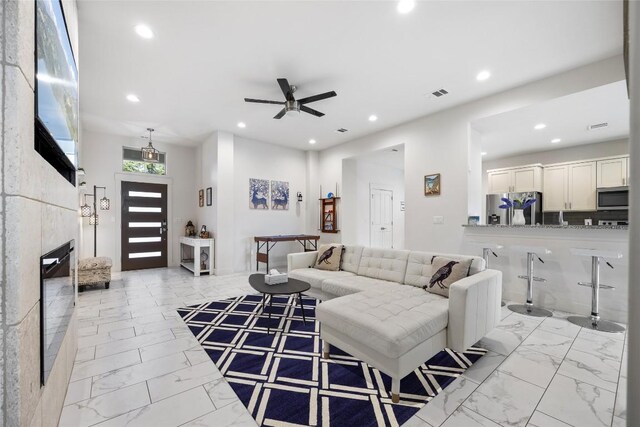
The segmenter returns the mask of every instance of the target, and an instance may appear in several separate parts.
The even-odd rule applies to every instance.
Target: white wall
[[[405,199],[404,182],[404,170],[392,167],[388,165],[365,159],[343,159],[342,174],[343,191],[342,208],[342,241],[346,244],[353,244],[367,246],[371,246],[370,231],[371,216],[370,205],[371,195],[370,191],[372,187],[393,191],[393,249],[404,249],[404,218],[405,212],[400,211],[400,202]]]
[[[87,131],[83,133],[83,150],[79,164],[85,169],[87,186],[86,193],[93,193],[92,185],[107,186],[106,195],[111,201],[111,209],[107,211],[99,211],[98,240],[97,255],[111,257],[113,261],[113,271],[120,271],[121,237],[119,225],[121,198],[119,187],[121,181],[155,182],[169,185],[168,206],[169,213],[168,226],[169,239],[168,244],[168,265],[173,266],[179,265],[178,238],[184,234],[184,228],[188,220],[196,221],[198,198],[194,165],[196,149],[192,147],[154,142],[154,147],[166,154],[167,175],[163,176],[122,172],[122,147],[142,147],[143,141],[137,137],[130,138]],[[93,227],[89,225],[88,219],[83,219],[82,257],[93,256]],[[99,199],[102,193],[99,189]]]
[[[306,155],[304,151],[287,148],[257,141],[250,140],[235,136],[234,141],[234,199],[217,201],[226,209],[232,209],[235,220],[234,242],[235,240],[233,271],[255,271],[255,247],[254,236],[286,234],[301,234],[305,232],[306,218],[305,203],[296,203],[296,193],[306,191]],[[284,210],[259,210],[249,209],[249,182],[250,178],[284,181],[289,182],[289,210]],[[299,252],[303,249],[299,243],[280,242],[276,245],[270,256],[270,266],[286,266],[286,254],[290,252]],[[259,267],[264,270],[264,264]]]
[[[342,167],[343,159],[405,143],[405,189],[406,195],[405,248],[456,252],[462,251],[463,231],[461,225],[466,223],[468,211],[469,123],[480,118],[508,111],[623,79],[622,57],[614,57],[473,102],[422,118],[322,151],[319,156],[319,170],[320,184],[327,188],[334,188],[336,181],[341,187]],[[424,175],[441,172],[442,192],[440,196],[425,197],[423,186]],[[433,224],[432,218],[436,215],[444,217],[444,224]],[[482,180],[479,169],[477,179]],[[332,239],[341,239],[339,234]],[[324,240],[331,240],[324,235]]]

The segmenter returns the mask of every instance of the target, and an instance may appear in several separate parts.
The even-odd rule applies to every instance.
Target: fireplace
[[[41,301],[41,384],[44,385],[52,368],[64,338],[73,313],[75,302],[75,282],[74,278],[75,270],[74,239],[40,257]]]

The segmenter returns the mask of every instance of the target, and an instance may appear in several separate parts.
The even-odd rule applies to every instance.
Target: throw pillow
[[[470,268],[473,260],[469,259],[455,260],[443,257],[435,256],[432,262],[432,271],[434,272],[428,283],[422,288],[427,291],[436,294],[444,296],[448,298],[450,285],[457,281],[466,277],[469,275]]]
[[[343,245],[339,244],[324,244],[319,247],[318,256],[315,264],[315,268],[324,270],[337,271],[339,270],[341,261]]]

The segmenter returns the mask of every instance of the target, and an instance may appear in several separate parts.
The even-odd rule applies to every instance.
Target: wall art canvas
[[[203,207],[204,205],[204,189],[200,189],[198,195],[199,193],[199,207]]]
[[[289,183],[284,181],[271,181],[271,206],[273,210],[289,210]]]
[[[206,190],[206,205],[208,206],[212,206],[212,187],[208,187]]]
[[[269,187],[269,181],[261,179],[249,178],[249,205],[250,209],[268,209]]]
[[[441,187],[441,180],[440,173],[435,174],[431,174],[424,177],[424,192],[425,196],[440,195]]]

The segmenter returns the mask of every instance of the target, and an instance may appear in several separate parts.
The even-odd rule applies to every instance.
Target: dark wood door
[[[167,186],[163,184],[140,183],[122,181],[122,212],[121,217],[122,221],[121,234],[122,256],[121,260],[122,270],[131,270],[167,267]]]

